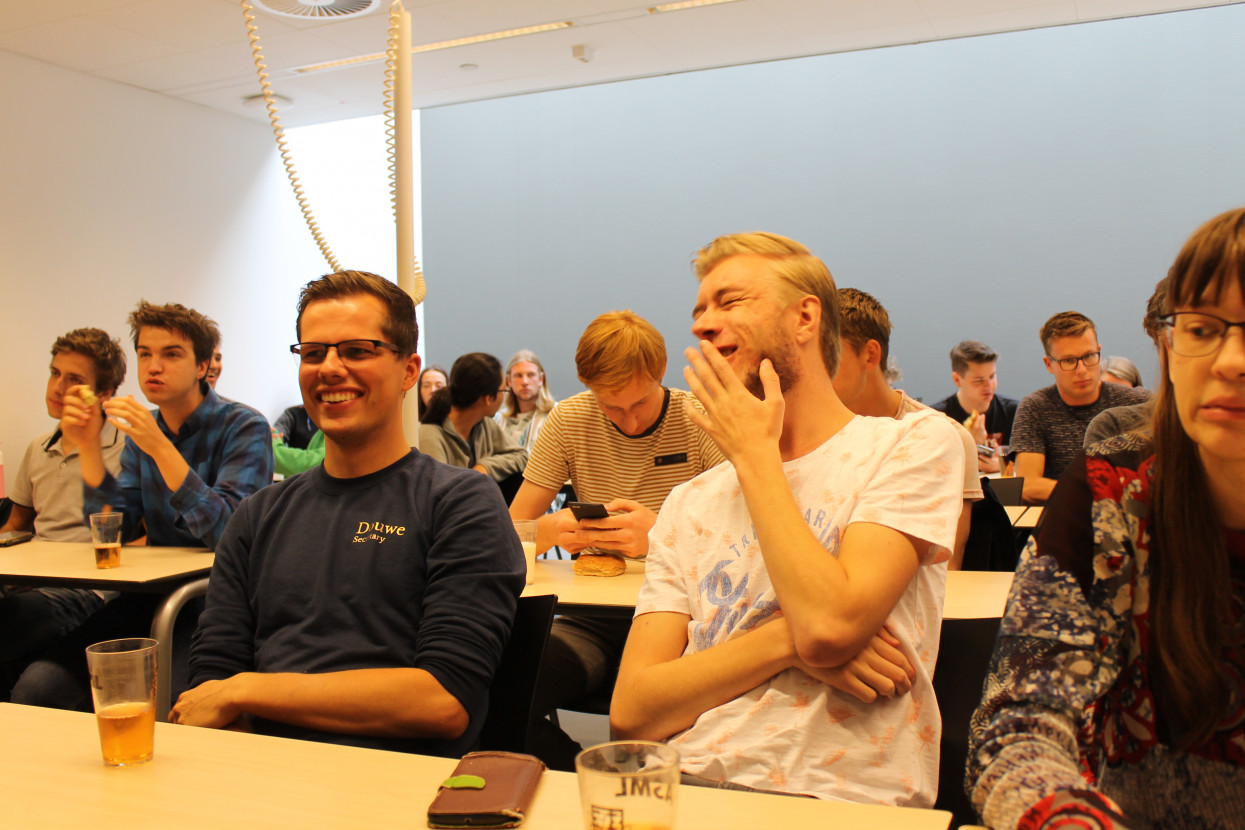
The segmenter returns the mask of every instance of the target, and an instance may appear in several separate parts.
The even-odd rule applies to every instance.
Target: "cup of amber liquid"
[[[514,528],[522,546],[526,563],[526,584],[530,585],[534,584],[537,552],[537,520],[512,520]]]
[[[153,757],[158,641],[147,638],[128,638],[102,642],[89,646],[86,651],[93,700],[104,763],[113,766],[127,766],[145,763]]]
[[[110,512],[91,514],[89,520],[95,554],[96,567],[102,569],[119,567],[120,563],[120,553],[123,518],[123,512]]]

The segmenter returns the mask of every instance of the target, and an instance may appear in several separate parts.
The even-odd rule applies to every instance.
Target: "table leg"
[[[157,609],[152,622],[151,637],[159,642],[157,664],[157,690],[156,713],[159,721],[167,722],[169,711],[171,707],[172,643],[173,630],[178,616],[184,605],[192,599],[205,595],[209,581],[206,576],[179,586],[166,597]]]

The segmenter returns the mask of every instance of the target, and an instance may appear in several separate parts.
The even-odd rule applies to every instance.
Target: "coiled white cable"
[[[396,156],[397,152],[395,105],[395,84],[399,18],[402,11],[402,0],[393,0],[389,10],[389,22],[385,69],[384,94],[384,117],[388,163],[388,178],[395,223],[401,218],[398,214],[397,174]],[[417,257],[412,253],[413,265],[413,286],[410,294],[415,305],[419,305],[426,297],[426,283]]]
[[[247,0],[241,0],[255,66],[259,77],[262,93],[280,155],[293,191],[308,228],[327,262],[334,272],[343,270],[328,245],[313,215],[292,161],[278,113],[274,94],[268,80],[267,67],[264,60],[254,13],[254,6]],[[422,276],[419,283],[422,287]]]

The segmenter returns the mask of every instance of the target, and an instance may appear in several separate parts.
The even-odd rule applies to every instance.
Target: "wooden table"
[[[567,560],[537,558],[536,563],[536,576],[534,584],[526,586],[523,596],[556,594],[558,598],[558,613],[574,613],[591,616],[629,618],[633,615],[638,594],[644,580],[645,565],[643,560],[627,560],[627,571],[618,577],[599,577],[578,575],[573,572],[573,561]]]
[[[60,586],[112,590],[163,593],[188,579],[209,574],[214,562],[214,554],[206,548],[127,546],[122,548],[121,566],[110,569],[96,569],[92,545],[88,543],[56,542],[37,540],[0,549],[0,583],[38,586]]]
[[[943,616],[944,620],[959,620],[997,618],[1002,616],[1014,576],[1013,572],[967,571],[948,571]]]
[[[118,568],[100,569],[95,567],[93,547],[90,543],[35,541],[0,549],[0,584],[74,587],[101,590],[131,591],[166,595],[153,617],[151,636],[161,642],[158,654],[157,713],[162,721],[167,715],[170,703],[172,656],[172,632],[178,613],[189,600],[206,592],[207,576],[214,563],[214,553],[205,548],[126,546],[121,549],[121,564]]]
[[[523,591],[525,596],[556,594],[558,598],[558,612],[610,617],[631,617],[644,576],[644,562],[629,559],[626,573],[618,577],[592,577],[573,574],[572,561],[538,559],[536,565],[536,580]],[[944,619],[973,619],[1001,617],[1014,574],[1008,572],[948,571]]]
[[[124,828],[211,828],[230,826],[253,828],[425,828],[426,808],[457,760],[307,742],[160,723],[156,725],[155,756],[150,763],[130,768],[106,767],[101,761],[94,715],[0,703],[0,731],[7,751],[0,753],[0,778],[4,783],[4,822],[9,827]],[[832,827],[836,830],[947,830],[951,819],[948,812],[873,806],[683,786],[680,790],[678,830]],[[576,777],[570,773],[546,772],[523,830],[577,830],[583,826]]]
[[[1013,526],[1019,528],[1036,528],[1045,507],[1037,505],[1005,505],[1005,509]]]

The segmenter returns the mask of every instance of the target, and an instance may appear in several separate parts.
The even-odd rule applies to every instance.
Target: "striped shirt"
[[[657,513],[671,490],[724,460],[724,456],[709,436],[689,419],[684,410],[684,401],[691,401],[699,408],[694,396],[685,390],[667,389],[662,412],[654,426],[639,436],[625,436],[601,411],[592,392],[583,392],[559,402],[542,425],[523,477],[542,488],[558,490],[569,480],[581,501],[606,503],[618,497],[634,500]]]

